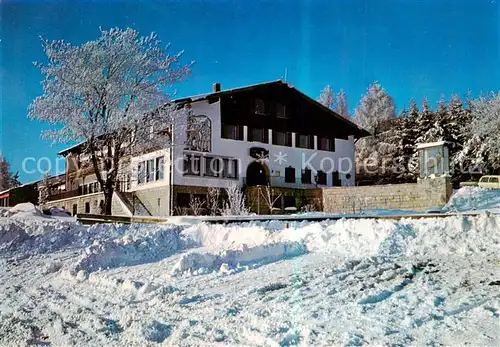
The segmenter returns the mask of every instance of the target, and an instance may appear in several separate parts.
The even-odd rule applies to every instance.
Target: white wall
[[[348,140],[335,139],[335,152],[312,150],[252,142],[225,139],[221,139],[220,106],[220,102],[209,104],[207,100],[192,103],[192,115],[204,115],[210,118],[212,125],[212,152],[205,154],[239,159],[239,183],[242,184],[248,166],[254,159],[249,154],[251,147],[260,147],[269,150],[269,159],[265,161],[272,177],[278,173],[281,178],[271,178],[272,183],[280,181],[284,187],[315,187],[315,185],[302,185],[301,180],[301,173],[307,163],[311,164],[315,170],[320,170],[322,161],[324,163],[323,170],[327,172],[327,186],[332,186],[332,176],[329,172],[349,169],[348,163],[344,161],[344,167],[339,167],[341,158],[350,158],[353,167],[347,172],[352,176],[346,179],[346,174],[341,174],[342,186],[354,185],[355,177],[354,157],[355,153],[353,136]],[[176,135],[173,158],[174,167],[173,174],[173,185],[185,185],[215,187],[225,187],[236,181],[232,179],[227,179],[198,176],[186,176],[182,175],[183,165],[184,143],[186,139],[185,120],[176,127],[175,134]],[[285,170],[289,165],[295,168],[296,184],[284,184]],[[279,155],[286,160],[280,163],[277,159]],[[331,170],[332,160],[335,168]],[[314,169],[312,175],[312,181],[314,181]],[[268,140],[272,142],[271,135]]]

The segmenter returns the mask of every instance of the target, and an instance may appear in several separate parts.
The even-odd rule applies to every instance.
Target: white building
[[[235,183],[243,187],[265,185],[284,190],[305,190],[320,187],[347,186],[355,184],[355,140],[369,133],[282,81],[276,81],[229,90],[220,90],[220,84],[214,84],[212,93],[174,101],[190,109],[186,118],[175,120],[173,147],[151,152],[130,158],[130,171],[126,176],[116,199],[117,213],[132,214],[170,215],[180,212],[179,208],[187,208],[193,195],[203,200],[209,187],[223,188]],[[78,189],[78,194],[71,199],[81,199],[86,195],[99,193],[95,178],[92,172],[76,175],[71,173],[81,171],[67,164],[67,176],[75,179],[67,179],[66,186]],[[91,202],[82,207],[71,201],[73,211],[84,212],[98,212],[91,207],[97,204]],[[78,145],[59,153],[66,156],[78,155]],[[288,199],[285,204],[292,205],[301,203]]]

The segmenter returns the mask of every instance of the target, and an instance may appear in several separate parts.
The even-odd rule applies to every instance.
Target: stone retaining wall
[[[445,177],[421,180],[416,183],[388,185],[381,185],[354,187],[322,188],[323,206],[323,211],[330,213],[358,213],[364,210],[371,209],[388,209],[401,210],[424,211],[433,207],[441,207],[446,204],[452,192],[452,187],[450,179]]]

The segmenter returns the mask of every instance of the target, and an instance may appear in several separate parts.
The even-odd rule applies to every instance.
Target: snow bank
[[[18,204],[10,209],[10,217],[13,218],[28,218],[32,219],[37,218],[51,218],[47,216],[46,216],[36,207],[31,203],[20,203],[22,204]]]
[[[330,254],[332,261],[345,262],[377,257],[384,258],[397,258],[410,257],[414,258],[443,257],[454,254],[470,255],[491,248],[492,244],[498,245],[500,241],[500,217],[484,215],[476,217],[453,216],[455,217],[417,220],[405,219],[399,221],[370,219],[327,221],[319,223],[301,222],[287,224],[278,222],[268,223],[247,223],[239,225],[197,225],[180,232],[190,247],[204,247],[207,251],[197,251],[186,254],[177,262],[172,271],[175,276],[183,272],[198,274],[216,271],[222,269],[230,271],[242,267],[263,264],[312,252],[325,252]]]
[[[71,273],[76,274],[80,271],[91,272],[104,269],[141,264],[160,260],[169,256],[181,248],[183,244],[180,239],[179,234],[180,229],[176,227],[169,228],[153,226],[144,226],[145,229],[151,229],[147,235],[135,236],[130,233],[126,233],[122,238],[114,239],[97,240],[90,246],[86,249],[86,252],[77,263],[72,266]]]
[[[254,267],[301,255],[306,253],[306,249],[302,243],[296,242],[278,242],[274,243],[266,243],[258,246],[248,247],[245,245],[238,249],[225,250],[217,253],[203,252],[191,252],[184,255],[174,266],[172,270],[172,275],[177,275],[186,272],[190,274],[200,274],[218,270],[222,273],[232,273],[241,269],[245,269],[249,267]]]
[[[474,210],[489,210],[497,212],[500,212],[500,190],[496,189],[486,189],[478,187],[462,187],[453,194],[445,208],[451,211],[462,212]]]

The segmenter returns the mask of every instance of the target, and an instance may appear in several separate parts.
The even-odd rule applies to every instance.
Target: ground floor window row
[[[244,139],[244,126],[240,125],[232,125],[224,124],[222,127],[222,138],[243,141]],[[247,127],[247,140],[251,142],[259,142],[269,144],[269,129],[263,128]],[[282,146],[293,147],[292,132],[280,131],[272,130],[272,144]],[[314,142],[314,135],[296,133],[295,140],[295,147],[307,149],[315,149]],[[319,136],[317,136],[317,150],[319,150],[335,152],[335,139]]]
[[[96,181],[94,182],[93,182],[85,184],[79,186],[79,189],[82,195],[97,193],[101,191],[99,183]]]
[[[234,179],[238,179],[238,159],[209,156],[205,156],[194,154],[186,154],[184,158],[183,169],[184,175],[191,176],[199,176]]]
[[[88,201],[84,202],[84,213],[88,214],[92,213],[97,214],[103,214],[104,208],[104,200],[101,199],[99,202],[98,200]],[[67,205],[62,205],[61,208],[62,209],[70,213],[74,216],[78,213],[78,203],[74,203],[66,206]]]
[[[290,165],[289,167],[285,168],[285,183],[296,183],[296,169]],[[312,170],[306,167],[301,173],[301,183],[306,184],[313,184],[312,174]],[[314,183],[320,185],[327,185],[327,173],[321,170],[318,170],[314,178]],[[332,177],[332,186],[341,186],[341,177],[339,172],[335,171],[331,173]]]

